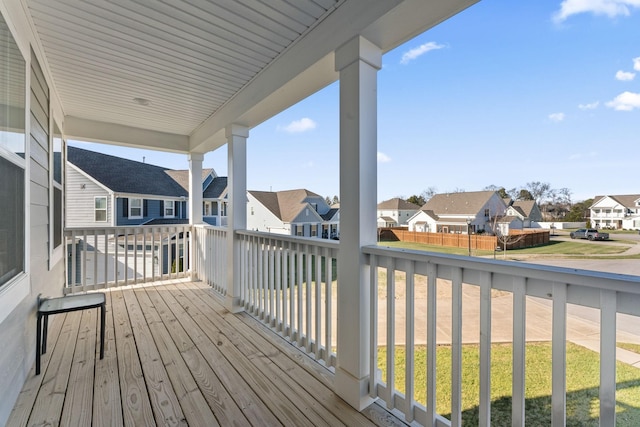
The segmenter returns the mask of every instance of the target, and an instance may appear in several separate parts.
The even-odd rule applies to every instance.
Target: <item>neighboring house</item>
[[[466,233],[469,229],[473,232],[484,231],[491,231],[493,223],[497,217],[503,216],[506,210],[506,204],[495,191],[478,191],[476,192],[464,192],[436,194],[414,215],[408,221],[410,231],[415,231],[449,233]]]
[[[166,168],[104,154],[69,146],[67,150],[66,192],[67,190],[66,223],[67,227],[84,227],[117,226],[168,223],[186,223],[188,218],[187,207],[188,191],[169,173],[179,171],[171,171]],[[208,175],[215,173],[210,169],[202,173]]]
[[[247,229],[295,236],[327,238],[339,238],[339,210],[328,205],[323,197],[305,189],[290,190],[277,192],[257,191],[247,191],[248,200],[247,207]]]
[[[409,219],[420,210],[420,206],[399,198],[394,198],[381,202],[377,206],[377,221],[378,227],[389,227],[406,226]]]
[[[226,191],[227,187],[227,177],[219,177],[213,169],[203,169],[202,177],[203,181],[203,221],[209,225],[222,226],[226,226],[227,206],[227,195]],[[189,170],[167,170],[166,172],[188,192],[189,186]]]
[[[632,194],[630,195],[614,195],[596,196],[593,203],[590,207],[590,219],[592,227],[596,228],[615,229],[640,229],[640,194]]]
[[[209,185],[204,189],[203,196],[203,220],[210,225],[223,226],[227,226],[227,177],[215,177]]]
[[[532,200],[523,200],[519,201],[512,201],[507,207],[505,213],[505,217],[512,217],[514,221],[519,221],[521,226],[519,227],[515,226],[510,228],[534,228],[538,222],[543,220],[542,214],[536,201]]]

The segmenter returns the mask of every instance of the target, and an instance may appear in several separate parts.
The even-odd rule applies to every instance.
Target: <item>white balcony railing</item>
[[[193,268],[198,279],[203,281],[210,285],[215,291],[224,296],[227,291],[227,228],[198,225],[194,227],[195,249],[195,255],[193,259]]]
[[[144,282],[164,280],[187,276],[189,263],[189,244],[190,226],[186,225],[176,226],[138,226],[87,228],[71,228],[65,230],[67,266],[67,285],[64,293],[71,293],[97,289],[128,285]]]
[[[527,335],[533,326],[540,328],[550,336],[552,352],[552,379],[550,424],[566,425],[566,365],[567,339],[571,340],[567,314],[577,306],[599,309],[599,337],[595,334],[600,362],[600,378],[599,397],[600,425],[615,425],[616,407],[616,315],[640,316],[640,278],[636,277],[515,263],[385,248],[374,246],[365,248],[371,268],[371,376],[374,385],[370,389],[371,397],[383,399],[389,408],[401,411],[408,421],[416,421],[422,425],[461,425],[462,379],[462,344],[469,341],[469,337],[463,337],[471,323],[476,329],[476,339],[479,344],[479,424],[487,426],[491,424],[491,381],[493,374],[491,360],[492,342],[505,340],[512,343],[512,363],[510,367],[512,379],[512,425],[525,425],[525,343],[531,338]],[[444,342],[451,346],[451,421],[436,413],[436,348],[441,343],[442,330],[448,330],[451,336]],[[548,329],[539,324],[542,319],[526,320],[527,306],[540,303],[549,309]],[[426,345],[426,372],[416,376],[415,349],[416,345]],[[511,310],[491,309],[497,294],[511,305]],[[397,361],[395,349],[398,345],[406,348],[405,361]],[[397,385],[396,370],[399,365],[403,367],[404,382]],[[504,330],[507,324],[507,336],[491,336],[499,325]],[[426,390],[424,402],[416,401],[416,389]],[[384,376],[378,368],[381,355],[386,359]],[[472,294],[476,296],[475,302],[468,304],[468,297]],[[500,324],[492,325],[492,318],[498,317]],[[424,382],[415,383],[415,377],[426,378]],[[448,298],[443,304],[441,296],[444,292]],[[531,339],[541,339],[532,333]]]
[[[331,318],[336,312],[335,305],[338,243],[332,241],[314,238],[301,238],[246,231],[237,231],[236,235],[240,242],[241,287],[240,292],[240,299],[246,310],[279,333],[328,366],[335,366],[336,325]]]

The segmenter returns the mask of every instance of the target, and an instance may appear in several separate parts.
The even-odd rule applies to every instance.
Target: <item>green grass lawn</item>
[[[567,343],[567,426],[597,426],[599,414],[599,355],[580,346]],[[533,426],[551,425],[551,343],[528,343],[526,350],[526,424]],[[491,419],[494,426],[511,426],[512,350],[510,344],[494,344],[492,348]],[[640,369],[618,362],[617,367],[617,426],[640,426]],[[462,378],[462,394],[463,425],[478,425],[479,381],[479,347],[475,345],[465,345],[462,352],[463,373]],[[451,405],[451,346],[438,346],[436,359],[437,369],[436,412],[449,418]],[[426,351],[424,346],[415,346],[415,397],[418,402],[426,403]],[[399,391],[404,393],[405,347],[397,347],[395,353],[395,383]],[[386,381],[386,347],[380,347],[378,357],[378,366],[382,371],[382,381]]]
[[[531,255],[562,255],[574,257],[605,256],[609,256],[617,258],[640,258],[639,254],[629,256],[619,255],[626,251],[629,247],[618,245],[609,245],[604,242],[592,242],[570,241],[551,241],[549,244],[530,248],[519,249],[515,249],[505,252],[498,252],[495,256],[499,259],[510,256]],[[469,249],[432,245],[428,245],[410,242],[380,242],[379,245],[406,249],[437,252],[446,254],[467,255]],[[471,250],[474,256],[492,256],[494,251]]]

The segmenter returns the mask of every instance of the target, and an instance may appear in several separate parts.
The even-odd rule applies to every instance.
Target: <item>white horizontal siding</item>
[[[70,165],[66,172],[66,186],[67,190],[66,211],[66,227],[84,227],[109,226],[111,223],[112,211],[112,201],[108,191],[83,175]],[[100,196],[107,198],[107,222],[96,222],[94,209],[95,197]]]

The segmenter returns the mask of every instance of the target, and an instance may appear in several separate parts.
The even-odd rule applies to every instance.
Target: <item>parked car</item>
[[[569,234],[572,239],[582,238],[580,239],[597,240],[609,240],[609,234],[604,232],[599,231],[596,229],[579,229]]]

